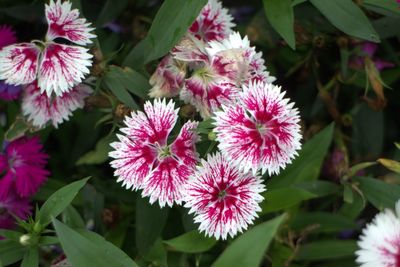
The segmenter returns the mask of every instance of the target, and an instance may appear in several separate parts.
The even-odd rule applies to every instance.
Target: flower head
[[[60,96],[52,96],[49,98],[45,93],[41,93],[36,82],[29,85],[24,89],[24,93],[22,99],[22,112],[32,123],[34,127],[43,128],[50,121],[55,128],[64,121],[67,121],[74,110],[84,107],[84,99],[90,95],[93,91],[90,87],[83,84],[78,85],[68,92],[66,92]]]
[[[373,266],[396,267],[400,266],[400,200],[396,204],[396,211],[394,212],[391,210],[387,209],[376,215],[372,222],[365,227],[359,239],[358,243],[359,249],[356,253],[357,258],[356,261],[360,266],[364,267]]]
[[[257,216],[256,212],[262,211],[258,204],[264,199],[259,193],[266,191],[260,178],[249,173],[245,174],[219,153],[214,155],[208,155],[207,161],[203,160],[201,165],[193,175],[185,187],[186,192],[184,200],[185,206],[190,209],[189,213],[194,213],[195,217],[195,222],[200,223],[200,232],[204,231],[206,235],[213,236],[217,239],[221,238],[226,239],[228,234],[232,237],[246,229],[253,221]]]
[[[202,40],[206,42],[214,40],[221,40],[227,37],[230,33],[235,25],[236,24],[232,23],[233,17],[229,14],[227,9],[222,7],[222,5],[219,1],[215,0],[209,0],[202,10],[197,18],[194,22],[189,29],[189,32],[194,35],[197,39]]]
[[[31,212],[31,207],[29,203],[29,199],[25,198],[21,198],[15,194],[12,190],[9,194],[5,195],[0,195],[0,229],[12,229],[15,225],[15,220],[13,216],[16,216],[21,219],[25,220]]]
[[[169,97],[173,97],[179,94],[179,90],[182,88],[184,80],[186,73],[186,67],[185,63],[175,60],[171,55],[167,55],[162,59],[157,68],[155,72],[152,76],[149,82],[153,86],[150,91],[149,96],[154,98]]]
[[[49,172],[44,168],[47,163],[48,155],[43,152],[43,147],[38,137],[26,138],[28,137],[22,137],[11,142],[6,145],[3,153],[0,154],[0,169],[3,170],[3,175],[0,179],[0,196],[8,195],[14,188],[18,196],[23,197],[29,197],[36,193],[39,188],[47,179]]]
[[[58,96],[72,89],[74,85],[81,83],[85,75],[89,73],[88,67],[92,64],[92,55],[88,53],[88,49],[79,46],[59,44],[55,42],[57,38],[64,38],[76,44],[81,45],[91,43],[90,39],[96,36],[90,33],[91,29],[85,19],[78,19],[79,13],[77,9],[71,10],[71,3],[67,1],[63,3],[59,0],[55,2],[51,0],[50,5],[46,5],[46,16],[49,26],[45,42],[37,41],[30,43],[23,43],[11,45],[3,48],[0,52],[0,79],[5,80],[6,83],[14,85],[29,84],[33,82],[37,79],[40,89],[49,96],[54,92]]]
[[[0,37],[1,35],[0,42],[0,49],[2,49],[4,47],[14,43],[17,41],[14,30],[9,26],[7,25],[0,25]]]
[[[126,126],[120,130],[126,135],[117,135],[120,141],[110,144],[115,150],[108,155],[116,160],[111,161],[111,165],[115,170],[115,174],[125,187],[132,190],[143,189],[142,196],[150,196],[150,203],[158,202],[161,207],[166,205],[171,206],[175,203],[180,204],[182,200],[183,192],[183,186],[186,182],[188,178],[193,172],[198,161],[198,155],[195,149],[195,143],[200,139],[195,131],[198,122],[187,122],[183,125],[179,134],[171,144],[168,144],[168,138],[178,118],[177,114],[178,110],[175,110],[173,100],[166,104],[166,100],[155,99],[153,104],[149,101],[144,104],[144,112],[132,112],[131,117],[127,116],[124,122]]]
[[[284,93],[281,93],[280,87],[268,83],[256,82],[243,87],[243,91],[239,95],[237,101],[228,106],[222,106],[222,111],[215,112],[215,130],[219,144],[219,148],[223,154],[245,172],[252,170],[253,174],[260,170],[262,174],[268,171],[269,175],[279,173],[280,169],[285,167],[294,158],[301,146],[300,141],[301,137],[299,132],[300,130],[298,110],[293,107],[294,103],[288,103],[289,99],[284,99]]]

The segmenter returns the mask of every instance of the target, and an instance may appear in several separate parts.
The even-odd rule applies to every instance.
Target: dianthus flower
[[[7,46],[0,50],[0,79],[4,80],[11,85],[29,84],[33,82],[37,79],[41,92],[46,92],[49,97],[53,92],[59,96],[72,89],[74,85],[81,83],[85,75],[89,73],[88,67],[92,64],[92,55],[88,53],[88,49],[80,46],[60,44],[54,41],[58,38],[62,38],[79,45],[86,45],[92,42],[90,39],[96,36],[89,31],[92,31],[85,19],[79,18],[79,11],[76,9],[71,9],[72,4],[68,1],[62,3],[58,0],[55,2],[51,0],[49,5],[45,5],[45,12],[48,25],[48,29],[45,42],[35,40],[30,43],[20,43]]]
[[[196,223],[200,223],[199,230],[209,236],[213,236],[217,239],[226,239],[228,234],[232,237],[246,229],[251,224],[257,216],[257,212],[261,211],[259,204],[264,198],[259,194],[265,190],[261,178],[250,173],[245,174],[241,171],[220,153],[214,155],[208,155],[207,161],[203,160],[201,164],[185,186],[185,207],[190,208],[189,213],[194,213]]]
[[[180,204],[182,200],[183,192],[183,187],[189,177],[193,172],[198,161],[198,155],[195,149],[195,143],[200,139],[195,131],[198,123],[189,121],[184,124],[175,140],[169,145],[167,139],[175,125],[178,117],[177,115],[178,109],[174,110],[174,103],[172,100],[167,104],[165,99],[156,99],[153,104],[148,100],[144,106],[144,112],[132,112],[131,116],[127,116],[124,122],[127,127],[120,129],[125,135],[117,135],[120,142],[115,142],[110,145],[116,150],[110,152],[110,157],[114,158],[110,165],[115,169],[114,175],[118,177],[117,181],[122,183],[127,189],[132,188],[132,190],[143,189],[142,197],[150,196],[150,203],[158,202],[161,207],[166,205],[171,206],[175,203]]]
[[[395,211],[387,209],[377,214],[371,223],[364,228],[358,242],[359,250],[356,251],[357,260],[355,261],[362,267],[368,267],[372,266],[381,267],[400,267],[400,201],[397,201]]]
[[[0,168],[2,171],[2,176],[0,179],[0,195],[4,197],[15,190],[18,196],[23,197],[29,197],[36,193],[39,188],[47,179],[49,172],[44,168],[47,163],[48,155],[43,151],[43,147],[38,137],[22,137],[11,142],[5,145],[5,149],[0,155]]]
[[[9,26],[7,25],[0,25],[0,37],[1,35],[0,42],[0,49],[11,44],[15,43],[17,40],[14,30]]]
[[[52,96],[48,97],[45,93],[41,93],[40,89],[36,82],[35,82],[25,87],[22,99],[22,106],[21,106],[23,114],[31,121],[33,126],[40,128],[44,128],[49,121],[56,129],[63,121],[67,121],[75,110],[84,107],[84,99],[90,95],[93,91],[89,86],[82,84],[75,86],[68,92],[63,93],[61,96]]]
[[[226,106],[222,105],[222,111],[217,111],[214,118],[216,127],[215,129],[219,148],[224,155],[246,173],[251,169],[254,174],[260,169],[262,174],[268,171],[269,175],[279,173],[280,169],[285,167],[294,158],[301,146],[300,141],[301,137],[300,130],[298,110],[293,108],[294,104],[289,102],[289,99],[283,99],[284,95],[279,87],[269,83],[255,82],[243,87],[243,92],[240,93],[236,101]]]
[[[15,224],[15,220],[14,215],[22,220],[24,220],[30,215],[31,209],[28,198],[22,198],[18,196],[12,191],[6,195],[0,195],[0,229],[10,229],[14,228]],[[1,240],[1,235],[0,238]]]

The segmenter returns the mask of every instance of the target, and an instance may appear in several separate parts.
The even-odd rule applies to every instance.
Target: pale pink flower
[[[89,25],[85,19],[78,19],[79,12],[75,9],[71,11],[71,3],[67,1],[62,3],[58,0],[55,4],[52,0],[49,6],[46,5],[46,17],[49,23],[49,28],[45,42],[37,41],[30,43],[23,43],[11,45],[3,48],[0,52],[0,79],[5,80],[6,83],[14,85],[29,84],[33,82],[37,79],[42,92],[46,92],[49,97],[53,92],[58,96],[68,91],[75,85],[81,83],[85,75],[89,73],[88,67],[92,65],[92,55],[88,53],[88,49],[79,46],[59,44],[55,42],[55,38],[63,38],[68,40],[77,44],[85,44],[90,43],[90,39],[95,37],[95,34],[88,33],[94,29],[88,27]]]
[[[155,73],[151,76],[150,83],[153,86],[149,92],[149,96],[154,98],[169,97],[173,97],[179,94],[179,92],[183,85],[186,73],[186,64],[182,62],[176,60],[170,55],[166,55],[161,61],[157,67]]]
[[[29,198],[22,198],[18,196],[13,190],[9,194],[5,195],[0,195],[0,229],[13,229],[16,225],[14,216],[18,217],[19,219],[24,220],[31,214],[31,207],[29,203]],[[1,240],[1,235],[0,238]]]
[[[189,29],[190,34],[194,35],[197,39],[202,40],[206,42],[214,40],[221,40],[227,37],[231,33],[232,29],[235,25],[232,21],[233,17],[229,14],[227,9],[222,7],[222,5],[219,1],[215,0],[209,0],[202,10],[197,18],[194,22]]]
[[[143,189],[142,197],[150,196],[150,203],[158,202],[162,208],[166,205],[171,206],[175,203],[180,204],[182,200],[183,192],[183,186],[193,172],[198,161],[198,155],[195,149],[195,143],[199,141],[199,137],[195,131],[198,123],[189,121],[183,125],[177,138],[169,145],[167,140],[178,118],[177,113],[179,109],[174,109],[175,104],[172,100],[167,104],[165,99],[155,99],[153,104],[148,100],[144,106],[144,112],[132,112],[131,116],[127,116],[124,122],[126,126],[120,130],[126,135],[117,135],[119,142],[115,142],[110,145],[116,150],[109,153],[110,157],[114,158],[110,165],[115,169],[114,175],[118,177],[117,181],[122,183],[127,189],[132,188],[132,190]]]
[[[299,124],[300,120],[297,109],[293,108],[294,104],[289,102],[289,99],[284,99],[284,93],[281,92],[281,88],[270,83],[256,82],[243,87],[243,92],[240,93],[236,101],[227,106],[222,105],[222,111],[215,112],[215,130],[220,151],[230,160],[246,173],[251,169],[254,174],[260,169],[262,174],[268,171],[269,175],[278,174],[281,168],[284,168],[296,155],[301,146],[300,141],[301,137]]]
[[[400,266],[400,200],[396,204],[395,212],[391,210],[387,209],[377,214],[371,223],[368,224],[363,230],[358,242],[359,249],[355,253],[357,257],[356,261],[360,267],[396,267]]]
[[[36,82],[27,86],[24,90],[22,101],[22,112],[31,122],[33,126],[40,128],[44,128],[49,121],[56,129],[63,121],[67,121],[72,114],[73,111],[84,107],[84,99],[90,95],[93,91],[89,86],[82,84],[76,86],[71,90],[60,96],[54,96],[48,97],[45,93],[41,93]]]
[[[53,40],[60,37],[68,40],[79,45],[86,45],[92,43],[91,38],[95,38],[96,36],[90,32],[94,30],[94,28],[89,27],[91,23],[87,23],[85,18],[79,18],[79,9],[72,9],[72,3],[68,1],[62,2],[59,0],[55,1],[51,0],[50,1],[49,5],[45,4],[45,12],[47,21],[49,25],[46,37],[47,40]]]
[[[48,170],[45,167],[48,160],[48,155],[43,151],[43,147],[38,137],[34,137],[30,138],[26,137],[21,137],[21,138],[14,140],[9,143],[6,143],[4,152],[0,153],[0,170],[2,170],[2,176],[0,179],[0,195],[4,196],[9,194],[15,190],[19,197],[29,197],[36,193],[40,186],[46,181],[49,174]]]
[[[199,228],[200,232],[204,231],[207,236],[213,236],[217,239],[226,239],[229,234],[232,238],[239,232],[243,232],[251,224],[257,216],[257,212],[261,211],[259,204],[263,199],[261,192],[265,191],[261,178],[250,173],[244,174],[234,165],[219,153],[214,155],[208,155],[207,161],[202,160],[201,164],[185,186],[185,207],[190,208],[189,213],[194,213],[196,223],[200,223]]]

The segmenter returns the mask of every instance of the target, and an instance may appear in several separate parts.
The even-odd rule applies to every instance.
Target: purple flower
[[[7,25],[0,25],[0,49],[2,49],[4,47],[14,43],[17,41],[15,34],[15,33],[11,27]]]
[[[4,83],[6,82],[0,81],[0,99],[2,99],[8,101],[14,100],[18,98],[20,96],[21,90],[22,89],[21,86],[17,86]]]
[[[15,220],[13,215],[18,217],[24,221],[31,212],[31,207],[27,198],[19,198],[13,190],[11,193],[6,196],[4,195],[0,195],[0,229],[12,229],[15,224]]]

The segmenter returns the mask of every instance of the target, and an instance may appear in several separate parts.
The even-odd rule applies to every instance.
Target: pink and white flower
[[[36,193],[39,188],[47,179],[49,173],[45,168],[49,156],[43,151],[43,147],[38,137],[26,138],[28,137],[23,137],[6,144],[4,152],[0,153],[0,168],[3,172],[0,181],[0,196],[6,196],[10,194],[15,190],[18,196],[23,197],[29,197]]]
[[[13,229],[15,226],[15,218],[12,216],[17,216],[19,219],[24,220],[31,214],[31,207],[29,203],[29,198],[21,198],[12,191],[10,194],[4,195],[0,195],[0,229]],[[0,238],[1,240],[1,235]]]
[[[395,211],[387,209],[377,214],[371,223],[368,224],[363,230],[358,242],[359,250],[355,252],[357,257],[356,262],[362,267],[378,266],[381,267],[396,267],[400,266],[400,201],[397,201]]]
[[[25,88],[22,100],[22,112],[31,122],[33,126],[40,128],[44,128],[49,121],[56,129],[63,121],[67,121],[72,114],[73,111],[84,107],[84,99],[90,95],[93,91],[90,87],[83,84],[78,85],[68,92],[66,92],[60,96],[54,96],[48,97],[45,93],[41,93],[37,83],[32,83]]]
[[[155,73],[151,76],[150,83],[153,87],[150,89],[149,96],[154,98],[169,97],[173,97],[178,95],[180,90],[183,85],[186,73],[186,64],[182,62],[176,60],[170,55],[166,55],[162,60],[157,67]]]
[[[214,40],[221,40],[227,37],[231,33],[232,29],[235,25],[232,21],[233,17],[229,14],[227,9],[222,7],[222,5],[219,1],[215,0],[209,0],[202,10],[197,18],[188,30],[193,35],[198,39],[206,42]]]
[[[91,39],[97,37],[90,32],[95,29],[90,27],[90,23],[87,23],[85,18],[79,18],[79,9],[72,9],[72,3],[68,1],[62,2],[59,0],[55,1],[51,0],[50,1],[49,5],[45,4],[45,12],[48,25],[49,25],[46,37],[47,40],[53,40],[57,38],[63,38],[68,40],[79,45],[86,45],[92,43]]]
[[[284,168],[296,155],[301,146],[300,141],[301,140],[298,110],[293,108],[294,104],[289,102],[289,99],[284,99],[284,93],[281,92],[281,88],[270,83],[256,82],[243,87],[243,92],[240,93],[236,101],[227,106],[223,105],[222,110],[215,112],[215,130],[219,148],[224,155],[246,173],[251,169],[254,175],[259,169],[263,175],[267,170],[269,175],[278,174],[281,168]]]
[[[93,29],[89,28],[89,24],[83,19],[78,19],[79,13],[77,9],[71,10],[71,4],[69,1],[62,3],[58,0],[55,4],[52,0],[49,6],[46,5],[46,17],[49,23],[49,28],[45,42],[37,41],[30,43],[23,43],[7,46],[0,50],[0,79],[5,80],[6,83],[14,85],[29,84],[33,82],[37,79],[42,92],[46,92],[49,97],[54,92],[57,96],[61,96],[65,92],[69,91],[75,85],[81,83],[85,75],[89,73],[89,68],[92,64],[92,55],[88,53],[88,49],[79,46],[59,44],[55,42],[55,38],[64,38],[80,45],[91,43],[90,39],[96,36],[90,33]]]
[[[263,199],[261,193],[266,190],[260,178],[249,173],[243,173],[220,153],[213,155],[208,155],[207,161],[202,160],[201,166],[197,167],[197,171],[192,175],[185,187],[185,207],[190,208],[189,213],[194,213],[196,223],[200,223],[199,230],[209,236],[213,236],[217,239],[226,239],[228,235],[232,237],[246,229],[251,224],[257,216],[257,212],[261,211],[259,204]]]
[[[132,188],[132,190],[143,189],[142,197],[150,196],[150,203],[158,202],[162,208],[166,205],[171,206],[175,203],[180,204],[183,196],[183,187],[190,175],[194,172],[195,166],[198,161],[198,155],[195,149],[195,143],[199,141],[199,137],[195,131],[198,123],[189,121],[183,125],[179,134],[175,140],[169,145],[167,139],[175,125],[178,117],[177,115],[178,109],[174,109],[175,104],[172,100],[167,104],[165,99],[155,99],[153,104],[148,100],[144,106],[144,112],[132,112],[131,117],[127,116],[124,122],[127,127],[120,129],[125,135],[117,135],[119,142],[115,142],[110,145],[116,150],[109,152],[110,157],[116,159],[111,162],[111,166],[115,169],[114,175],[118,177],[117,181],[122,183],[127,189]]]

